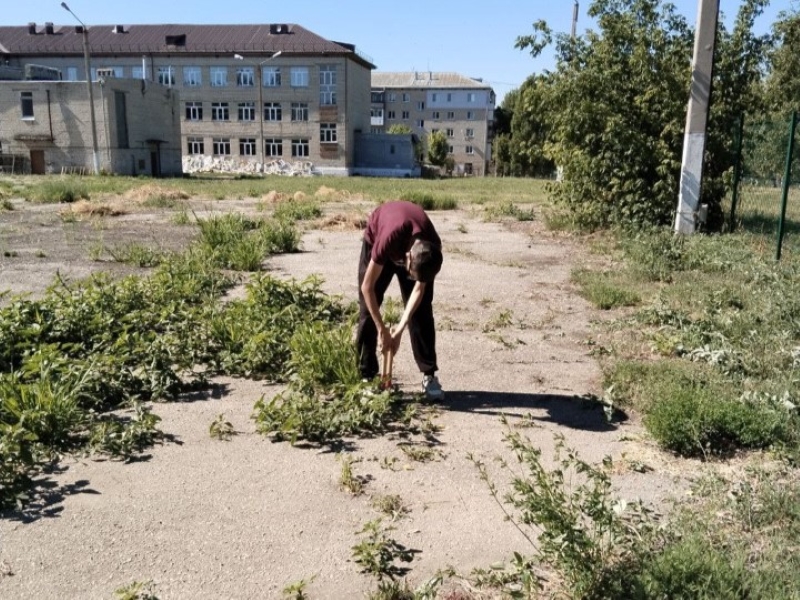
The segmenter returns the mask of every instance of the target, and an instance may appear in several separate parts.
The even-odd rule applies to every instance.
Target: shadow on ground
[[[31,523],[43,518],[58,518],[63,510],[62,503],[66,497],[78,494],[99,494],[101,493],[89,487],[89,480],[80,480],[64,485],[60,485],[51,478],[55,475],[62,474],[68,470],[67,466],[56,465],[45,470],[42,475],[35,477],[31,488],[27,493],[31,498],[30,502],[26,503],[24,509],[10,509],[0,513],[0,519],[20,522],[26,524]]]
[[[615,409],[609,417],[606,407],[598,398],[572,395],[515,393],[480,391],[447,391],[445,398],[441,405],[448,410],[457,411],[474,412],[489,415],[504,416],[510,419],[531,419],[538,422],[556,424],[561,426],[589,431],[602,432],[614,431],[620,423],[626,421],[628,417],[624,412]]]

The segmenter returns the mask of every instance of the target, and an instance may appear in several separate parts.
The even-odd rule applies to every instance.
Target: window
[[[452,102],[452,93],[447,93],[446,96],[446,101],[449,102],[447,103]]]
[[[212,112],[212,121],[229,121],[229,107],[227,102],[215,102],[211,104]]]
[[[290,82],[292,87],[309,87],[309,71],[308,67],[292,67],[290,70]]]
[[[263,87],[281,87],[281,71],[279,67],[263,67],[262,72],[262,81]]]
[[[433,103],[437,102],[438,96],[438,94],[436,93],[432,93],[431,95],[431,99]]]
[[[283,152],[281,139],[264,139],[265,149],[265,156],[282,156]]]
[[[255,156],[257,147],[255,138],[245,138],[239,140],[239,147],[240,155],[245,156]]]
[[[183,82],[184,86],[191,87],[197,87],[202,85],[201,68],[199,67],[183,67]]]
[[[465,150],[466,154],[470,155],[474,154],[474,147],[471,145],[467,145]]]
[[[433,119],[435,120],[439,120],[440,118],[440,112],[438,111],[433,111],[432,116]]]
[[[227,67],[210,67],[210,83],[212,87],[225,87],[228,85],[227,78]]]
[[[396,114],[394,110],[389,110],[387,113],[387,119],[396,119]]]
[[[465,174],[469,174],[469,175],[473,174],[473,164],[468,162],[464,164],[464,170]]]
[[[465,131],[465,136],[468,140],[469,139],[474,137],[474,129],[470,128],[467,128]]]
[[[165,67],[158,67],[157,72],[157,79],[159,84],[170,86],[170,87],[175,85],[175,77],[174,68],[170,66]]]
[[[440,131],[438,128],[432,128],[431,130],[431,134],[434,134]]]
[[[133,79],[139,79],[137,80],[145,79],[144,75],[144,71],[142,67],[140,66],[135,66],[131,68],[131,75]]]
[[[308,157],[310,153],[309,145],[309,141],[306,139],[292,139],[291,143],[292,145],[292,157]]]
[[[401,118],[404,120],[408,120],[410,117],[410,111],[405,110],[401,112],[403,113],[402,114]]]
[[[21,110],[22,115],[22,119],[34,119],[33,92],[20,92]]]
[[[397,97],[396,93],[392,92],[391,91],[388,95],[388,101],[391,102],[395,102],[397,99]]]
[[[220,156],[224,156],[231,154],[230,138],[212,138],[213,148],[213,155]]]
[[[202,137],[187,137],[187,150],[188,154],[193,155],[200,155],[204,154],[204,141]]]
[[[236,74],[236,87],[254,87],[254,67],[246,67],[237,67]]]
[[[402,93],[402,101],[404,102],[408,102],[410,101],[410,97],[409,93]]]
[[[198,121],[202,120],[203,116],[203,111],[202,102],[185,102],[185,112],[186,120],[193,121]]]
[[[417,110],[419,110],[421,111],[425,109],[425,105],[424,101],[418,101],[416,107],[417,105]]]
[[[382,108],[371,108],[370,111],[370,116],[373,118],[383,118],[384,114],[384,112]]]
[[[448,111],[447,114],[447,119],[450,120],[454,120],[455,118],[455,112],[453,111]]]
[[[337,143],[337,128],[335,123],[320,123],[320,139],[321,143]]]
[[[242,102],[238,104],[238,121],[255,121],[255,102]]]
[[[452,128],[447,128],[446,131],[446,137],[450,138],[454,137],[454,129]]]
[[[264,117],[263,117],[265,121],[281,121],[282,117],[282,111],[280,103],[273,102],[264,103],[263,109]]]
[[[335,66],[330,65],[328,66],[321,66],[319,73],[320,95],[320,106],[327,106],[336,105],[336,83],[337,79]]]
[[[468,103],[472,103],[476,102],[476,94],[474,93],[467,93],[467,101]]]
[[[424,120],[420,119],[416,121],[416,126],[420,128],[424,128]]]
[[[309,121],[309,110],[308,103],[292,102],[291,105],[291,121]]]
[[[453,154],[454,152],[454,147],[451,145],[449,145],[448,148],[448,152],[449,154]]]
[[[78,71],[77,67],[67,67],[66,70],[65,81],[77,81]]]
[[[466,116],[467,120],[474,120],[474,112],[472,111],[467,111]]]

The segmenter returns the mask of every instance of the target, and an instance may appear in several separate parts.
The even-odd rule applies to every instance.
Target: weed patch
[[[440,210],[455,210],[458,206],[456,199],[450,196],[439,196],[428,192],[416,191],[409,191],[401,194],[399,199],[411,202],[418,205],[427,211]]]

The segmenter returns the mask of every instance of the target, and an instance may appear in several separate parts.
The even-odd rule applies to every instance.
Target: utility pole
[[[571,33],[571,38],[574,39],[576,35],[576,31],[578,18],[579,8],[579,4],[578,0],[575,0],[573,10],[573,15]]]
[[[684,139],[678,205],[675,220],[675,232],[681,234],[691,234],[696,232],[702,179],[703,163],[713,70],[713,61],[719,6],[719,0],[698,0],[698,8],[692,66],[691,85]]]
[[[84,62],[88,92],[92,141],[93,165],[93,174],[98,176],[100,172],[97,133],[97,128],[92,83],[89,43],[88,36],[88,28],[69,7],[66,2],[62,2],[60,6],[70,13],[81,24],[83,44]]]

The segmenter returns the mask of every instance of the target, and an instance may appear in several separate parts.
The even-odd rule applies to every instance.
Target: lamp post
[[[90,116],[92,139],[93,167],[93,173],[97,176],[100,172],[97,133],[97,128],[94,103],[91,76],[91,70],[89,44],[88,37],[88,28],[68,6],[66,2],[61,2],[61,7],[70,13],[82,26],[82,37],[83,43],[84,61],[90,109]]]
[[[271,60],[281,55],[282,51],[277,51],[266,59],[258,63],[249,63],[257,66],[257,70],[258,102],[260,135],[259,140],[259,155],[261,168],[261,172],[264,173],[264,123],[263,100],[263,83],[262,66]],[[244,61],[244,56],[240,54],[234,54],[234,59]]]

